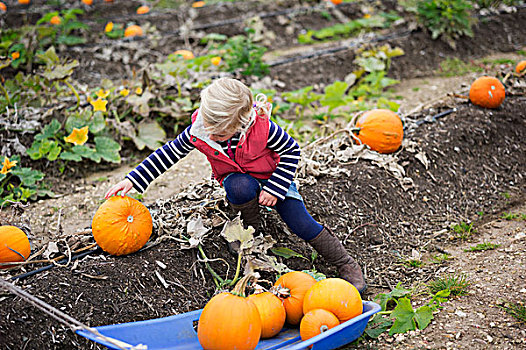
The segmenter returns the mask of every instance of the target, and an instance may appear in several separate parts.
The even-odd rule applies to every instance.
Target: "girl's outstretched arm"
[[[105,195],[105,199],[107,199],[121,191],[121,196],[125,196],[127,192],[128,192],[133,188],[133,184],[130,180],[126,178],[113,186],[109,189]]]

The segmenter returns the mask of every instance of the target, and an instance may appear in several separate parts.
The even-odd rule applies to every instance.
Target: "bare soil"
[[[501,309],[503,301],[524,302],[526,297],[525,177],[526,173],[526,101],[523,88],[511,93],[499,110],[484,110],[461,99],[443,98],[449,91],[462,92],[475,75],[446,79],[429,76],[444,57],[479,58],[496,51],[505,52],[517,51],[525,45],[524,8],[513,14],[505,14],[477,25],[474,39],[462,39],[455,51],[420,31],[391,43],[403,47],[407,54],[394,62],[389,74],[404,81],[397,89],[404,111],[420,110],[410,117],[420,120],[455,107],[457,111],[432,123],[425,123],[405,135],[407,139],[415,142],[430,162],[427,167],[407,149],[400,150],[396,157],[415,186],[405,190],[392,174],[364,160],[346,165],[331,163],[332,167],[343,166],[351,175],[344,177],[326,175],[318,177],[316,185],[305,185],[300,189],[309,210],[316,219],[332,228],[363,267],[370,287],[364,298],[370,300],[401,282],[407,287],[421,285],[445,274],[465,273],[471,282],[468,295],[449,301],[425,330],[393,337],[383,336],[376,340],[367,339],[345,348],[396,349],[522,349],[526,347],[526,327]],[[132,255],[116,258],[97,251],[64,267],[56,267],[16,281],[17,285],[87,325],[94,326],[163,317],[202,308],[216,290],[211,277],[194,250],[182,250],[178,242],[169,240]],[[60,197],[1,210],[0,224],[18,224],[31,233],[33,252],[39,258],[49,242],[58,242],[61,253],[67,253],[66,244],[79,247],[93,242],[89,232],[92,215],[101,203],[104,191],[132,168],[139,159],[135,157],[132,163],[110,171],[80,172],[77,179],[56,178],[61,184]],[[98,345],[78,336],[23,300],[5,293],[0,295],[0,344],[7,349],[100,349]],[[194,152],[150,187],[142,199],[152,212],[168,205],[177,208],[194,207],[203,199],[175,198],[193,183],[206,187],[209,171],[203,156]],[[319,88],[352,72],[354,52],[350,50],[271,68],[271,76],[283,82],[285,91],[317,83]],[[311,247],[288,232],[276,214],[262,209],[265,220],[264,232],[286,247],[310,257]],[[94,55],[71,52],[93,68],[78,79],[86,83],[101,76],[120,77],[132,71],[133,66],[99,61]],[[217,225],[203,246],[210,258],[220,258],[227,262],[231,272],[235,267],[235,257],[230,255]],[[320,257],[312,263],[299,257],[281,261],[294,269],[315,269],[329,276],[336,276],[335,270]],[[219,12],[210,7],[201,24],[229,18],[247,4],[225,4]],[[462,240],[449,227],[462,221],[474,223],[476,232]],[[411,256],[413,249],[423,254],[424,265],[417,268],[405,266],[401,260]],[[464,252],[470,247],[483,242],[499,243],[498,249],[482,252]],[[4,279],[47,265],[37,264],[0,273]],[[448,252],[453,258],[436,264],[433,257]],[[268,12],[284,8],[266,4],[256,10]],[[118,15],[122,8],[102,12],[96,7],[101,16]],[[224,202],[207,212],[211,219],[216,209],[227,212]],[[518,219],[502,220],[503,212],[518,214]],[[163,13],[153,13],[143,20],[152,22]],[[167,52],[177,49],[179,43],[163,46]],[[225,272],[225,264],[214,263],[215,270]],[[160,274],[169,286],[164,288],[156,273]],[[161,28],[167,32],[176,30],[178,26]],[[287,38],[274,26],[279,38]],[[405,80],[423,75],[423,80]],[[422,303],[421,298],[415,297],[414,304]],[[304,17],[305,28],[312,27]],[[174,237],[185,232],[170,232]],[[283,40],[283,47],[293,42]],[[507,54],[498,57],[518,57]],[[168,266],[164,270],[157,262]],[[351,18],[353,11],[344,13]]]

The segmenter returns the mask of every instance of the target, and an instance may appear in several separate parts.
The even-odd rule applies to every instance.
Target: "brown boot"
[[[229,203],[236,215],[239,211],[241,214],[241,218],[245,227],[251,226],[257,231],[260,225],[259,206],[259,198],[255,197],[254,199],[248,202],[241,204],[234,204],[230,202]]]
[[[259,198],[257,197],[252,200],[243,204],[234,204],[230,202],[229,203],[233,210],[235,214],[241,213],[241,218],[243,222],[245,229],[251,226],[257,231],[260,225],[259,206]],[[228,242],[228,249],[232,254],[236,254],[239,252],[240,244],[239,240],[234,242]]]
[[[351,257],[339,240],[328,228],[324,227],[323,229],[317,237],[308,242],[328,263],[337,267],[341,278],[353,284],[361,294],[365,291],[367,287],[359,264]]]

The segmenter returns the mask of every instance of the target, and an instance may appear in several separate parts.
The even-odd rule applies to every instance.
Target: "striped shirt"
[[[299,146],[296,141],[274,122],[269,121],[269,135],[267,143],[267,147],[277,153],[280,157],[279,164],[262,189],[282,200],[283,200],[294,177],[297,169],[301,151]],[[149,184],[190,152],[195,147],[190,141],[190,130],[192,126],[190,125],[174,140],[167,143],[155,151],[126,176],[133,184],[135,189],[141,193],[145,191]],[[231,151],[234,153],[240,137],[236,135],[230,139]],[[227,155],[229,141],[217,142],[222,147]]]

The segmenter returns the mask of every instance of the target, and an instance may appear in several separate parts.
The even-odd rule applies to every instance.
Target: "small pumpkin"
[[[340,278],[327,278],[316,283],[306,292],[303,304],[303,312],[306,313],[314,309],[324,309],[331,312],[343,323],[352,318],[362,314],[363,310],[362,300],[359,292],[352,284]]]
[[[524,61],[521,61],[517,64],[515,69],[516,73],[521,75],[526,73],[526,60],[522,60]]]
[[[206,350],[217,350],[228,349],[249,350],[254,349],[258,344],[261,334],[261,318],[257,307],[251,299],[245,297],[245,288],[252,275],[247,275],[238,282],[232,292],[224,292],[216,295],[206,304],[200,316],[198,326],[197,334],[200,345]]]
[[[184,58],[183,59],[187,60],[195,58],[194,54],[191,51],[182,49],[180,50],[178,50],[173,53],[175,55],[179,55]]]
[[[383,109],[373,109],[362,114],[358,119],[353,130],[353,131],[361,142],[367,145],[373,150],[385,154],[394,152],[401,146],[403,138],[403,125],[399,116],[391,110]]]
[[[192,7],[195,8],[199,8],[204,6],[205,5],[205,1],[195,1],[192,3]]]
[[[31,249],[28,237],[22,230],[14,226],[0,226],[0,261],[1,263],[26,261],[25,260],[29,257]],[[0,268],[7,268],[12,266],[6,265],[0,265]]]
[[[53,25],[57,25],[61,24],[62,21],[60,17],[56,15],[52,17],[49,22]]]
[[[339,320],[332,312],[322,309],[313,309],[306,313],[302,319],[300,325],[300,335],[302,340],[304,341],[325,332],[334,327],[340,324]]]
[[[82,2],[83,3],[88,6],[91,6],[93,4],[93,0],[81,0]]]
[[[483,76],[476,79],[472,84],[470,88],[469,94],[469,98],[472,103],[479,106],[486,108],[498,108],[503,102],[505,98],[505,88],[503,84],[496,78],[487,76]]]
[[[221,62],[222,58],[219,56],[215,56],[211,58],[211,63],[216,66],[218,66]]]
[[[138,7],[136,11],[137,15],[138,13],[139,15],[148,13],[150,10],[151,9],[147,6],[145,5],[141,5],[143,6]]]
[[[289,296],[285,298],[283,302],[286,312],[286,322],[292,325],[298,325],[303,315],[303,302],[305,294],[309,288],[311,288],[317,281],[310,275],[304,272],[298,271],[292,271],[283,275],[275,282],[274,286],[278,288],[283,288],[288,290]]]
[[[129,25],[125,30],[124,36],[127,37],[141,36],[143,35],[143,31],[141,27],[137,25]]]
[[[286,312],[281,299],[271,292],[261,292],[263,293],[253,294],[248,297],[256,306],[260,315],[262,328],[261,333],[261,338],[271,338],[280,332],[284,325],[286,318]]]
[[[151,215],[147,208],[140,202],[128,196],[113,196],[100,206],[93,217],[92,226],[92,232],[95,240],[102,249],[110,254],[119,256],[136,252],[144,246],[150,237],[153,227]]]
[[[344,1],[342,0],[330,0],[334,5],[338,5],[342,3]]]
[[[7,10],[7,6],[2,2],[0,2],[0,9],[2,12],[6,12]]]
[[[29,0],[18,0],[18,3],[24,5],[30,4],[31,1]]]

